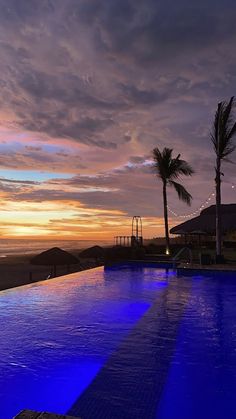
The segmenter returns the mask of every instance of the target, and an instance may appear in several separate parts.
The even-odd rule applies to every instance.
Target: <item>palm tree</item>
[[[163,195],[164,217],[165,226],[166,248],[166,254],[170,254],[169,228],[168,227],[168,214],[167,191],[167,186],[174,187],[178,195],[179,199],[183,201],[189,205],[191,205],[192,196],[190,194],[181,184],[175,181],[182,175],[191,176],[194,172],[191,166],[184,160],[180,159],[180,154],[174,158],[172,156],[173,149],[164,148],[162,152],[156,147],[153,151],[154,166],[157,177],[161,179],[163,186]]]
[[[232,112],[235,104],[234,96],[233,98],[232,96],[228,103],[224,101],[219,103],[216,111],[215,116],[213,127],[211,134],[211,140],[213,144],[216,157],[215,175],[216,198],[216,261],[220,261],[222,252],[222,234],[221,211],[221,177],[223,174],[221,171],[221,166],[222,160],[229,161],[227,158],[235,149],[236,145],[232,142],[236,134],[236,124],[233,120]]]

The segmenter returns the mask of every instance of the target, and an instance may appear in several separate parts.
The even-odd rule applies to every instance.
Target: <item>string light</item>
[[[204,202],[199,207],[199,208],[192,212],[188,214],[179,214],[174,211],[167,205],[168,211],[174,216],[178,218],[184,218],[182,219],[191,218],[199,214],[210,202],[215,196],[215,192],[212,192]],[[236,185],[232,183],[231,185],[231,189],[235,189],[236,191]],[[229,182],[225,182],[223,183],[227,183]]]
[[[186,214],[178,214],[174,211],[168,206],[167,207],[169,212],[176,217],[185,219],[186,218],[191,218],[199,214],[210,202],[215,195],[215,192],[212,192],[202,204],[194,211],[190,213]]]

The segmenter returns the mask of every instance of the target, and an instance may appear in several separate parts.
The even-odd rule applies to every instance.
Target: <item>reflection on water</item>
[[[192,287],[190,297],[183,316],[176,344],[176,348],[157,413],[157,419],[234,419],[236,415],[235,401],[236,381],[236,278],[227,279],[222,273],[213,278],[196,277],[181,280],[181,286],[190,281]]]
[[[61,277],[44,282],[6,291],[0,293],[0,309],[1,317],[0,340],[0,419],[12,418],[20,409],[28,408],[39,410],[46,410],[58,413],[65,413],[77,398],[80,393],[87,387],[99,370],[119,344],[162,292],[163,288],[167,283],[162,271],[158,272],[151,269],[110,272],[104,272],[102,267],[89,271],[71,275],[66,279]]]
[[[168,287],[164,288],[160,298],[156,299],[150,308],[134,326],[129,334],[125,336],[118,348],[111,355],[108,360],[99,371],[92,383],[76,401],[68,413],[69,415],[89,419],[100,417],[108,419],[138,419],[142,418],[149,419],[154,418],[158,402],[160,398],[175,348],[175,344],[183,311],[188,300],[189,288],[181,289],[176,285],[176,281],[173,277],[168,283]],[[153,285],[147,289],[154,291]]]
[[[235,278],[228,279],[221,274],[206,278],[199,275],[187,278],[175,276],[174,271],[144,266],[132,266],[128,266],[104,270],[100,268],[0,293],[0,311],[1,317],[0,340],[0,419],[9,419],[22,409],[27,408],[63,413],[69,411],[88,419],[96,417],[97,412],[104,412],[106,418],[143,419],[235,419],[236,365],[236,283]]]

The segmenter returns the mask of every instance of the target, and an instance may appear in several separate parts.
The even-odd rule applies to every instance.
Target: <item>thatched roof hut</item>
[[[36,265],[54,266],[54,276],[56,276],[56,266],[62,265],[66,265],[69,266],[73,264],[78,264],[79,262],[77,258],[73,255],[72,254],[57,247],[54,247],[37,255],[31,259],[31,264]]]
[[[105,255],[105,249],[97,245],[95,245],[80,252],[79,255],[80,258],[92,258],[94,259],[98,258],[103,258]]]
[[[213,205],[201,211],[200,215],[176,226],[170,229],[170,234],[187,235],[203,235],[215,236],[215,205]],[[236,231],[236,204],[222,204],[222,230],[223,234],[225,234]]]

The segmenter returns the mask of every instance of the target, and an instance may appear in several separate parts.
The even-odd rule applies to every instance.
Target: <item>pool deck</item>
[[[177,273],[190,272],[194,273],[194,271],[210,272],[227,272],[236,273],[236,263],[232,262],[225,264],[215,264],[205,265],[197,263],[182,263],[170,260],[171,261],[163,261],[152,259],[148,260],[131,260],[115,262],[109,267],[114,267],[124,265],[133,265],[150,266],[162,269],[176,269]]]
[[[220,271],[234,271],[236,274],[236,263],[228,264],[219,264],[203,265],[195,263],[196,264],[185,263],[181,263],[180,265],[179,263],[178,269],[184,269],[201,270]]]
[[[198,274],[209,276],[216,276],[220,274],[223,274],[227,276],[234,277],[236,278],[236,265],[235,263],[229,264],[218,264],[204,265],[196,264],[184,263],[180,263],[176,269],[177,273],[177,275],[189,276],[190,275],[200,275]]]

